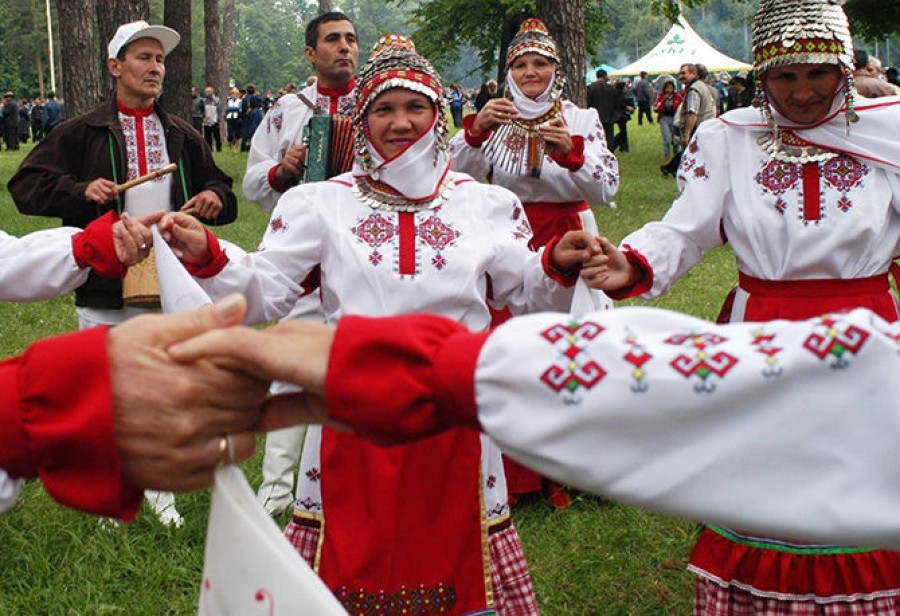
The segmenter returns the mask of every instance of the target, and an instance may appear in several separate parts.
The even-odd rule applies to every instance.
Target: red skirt
[[[707,528],[701,534],[691,556],[689,568],[699,576],[695,598],[695,614],[699,616],[715,616],[727,614],[762,614],[774,616],[784,614],[895,614],[894,604],[900,605],[900,552],[862,548],[843,548],[798,544],[760,538],[747,538],[732,530]],[[891,293],[887,274],[863,279],[831,280],[769,281],[740,274],[740,286],[748,295],[742,320],[759,322],[777,319],[801,320],[827,313],[867,307],[889,322],[898,320],[897,303]],[[730,303],[727,299],[722,313],[730,311]]]

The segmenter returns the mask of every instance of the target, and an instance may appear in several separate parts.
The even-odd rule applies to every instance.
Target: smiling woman
[[[380,94],[371,105],[366,116],[366,121],[368,136],[374,148],[386,159],[392,159],[401,153],[434,126],[436,115],[434,107],[430,99],[423,94],[402,88],[395,88]]]

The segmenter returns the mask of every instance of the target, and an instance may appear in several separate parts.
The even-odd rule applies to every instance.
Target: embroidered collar
[[[125,115],[141,118],[150,116],[155,111],[155,103],[145,108],[131,108],[124,105],[117,97],[116,102],[116,106],[119,112]]]
[[[317,82],[316,88],[318,93],[324,96],[333,97],[331,98],[344,96],[353,91],[356,86],[356,79],[354,76],[344,88],[329,88],[322,85]]]

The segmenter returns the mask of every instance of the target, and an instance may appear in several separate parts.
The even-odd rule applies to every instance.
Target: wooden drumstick
[[[172,163],[164,167],[158,169],[147,174],[118,185],[116,185],[116,190],[120,193],[128,189],[173,172],[177,169],[177,163]]]

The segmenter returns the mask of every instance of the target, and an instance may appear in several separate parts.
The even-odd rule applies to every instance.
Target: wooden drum
[[[146,308],[161,308],[159,283],[156,265],[154,248],[151,248],[148,257],[139,263],[130,267],[123,282],[123,301],[126,306]]]

